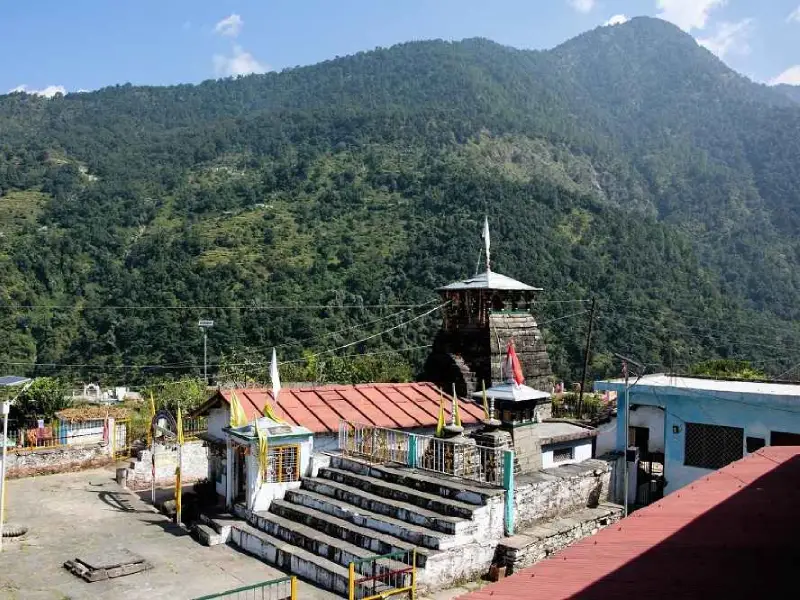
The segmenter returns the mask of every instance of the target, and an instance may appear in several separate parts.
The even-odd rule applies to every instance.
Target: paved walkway
[[[151,506],[115,483],[112,471],[106,469],[9,481],[6,499],[7,523],[27,525],[29,532],[23,540],[5,541],[0,559],[0,600],[117,600],[123,598],[132,600],[187,599],[284,576],[281,572],[256,559],[227,546],[204,547],[153,510]],[[151,571],[96,583],[87,583],[62,568],[63,562],[78,556],[112,551],[118,548],[125,548],[145,558],[155,567]],[[304,600],[331,600],[338,597],[301,581],[298,596]]]

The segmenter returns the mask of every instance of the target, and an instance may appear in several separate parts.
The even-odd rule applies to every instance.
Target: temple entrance
[[[246,501],[247,495],[246,455],[246,447],[237,445],[235,448],[234,462],[235,466],[234,493],[234,502],[242,502]]]

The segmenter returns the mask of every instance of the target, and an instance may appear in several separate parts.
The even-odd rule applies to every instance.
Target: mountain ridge
[[[0,329],[9,342],[0,359],[29,365],[30,372],[50,372],[43,362],[91,366],[62,369],[74,375],[145,377],[197,372],[198,339],[189,333],[201,310],[177,307],[299,304],[329,307],[277,315],[251,310],[208,309],[219,325],[210,331],[218,360],[234,365],[241,352],[263,363],[272,345],[288,343],[288,356],[351,342],[343,330],[378,333],[382,324],[403,321],[381,309],[350,310],[337,305],[427,302],[438,285],[467,276],[475,267],[481,216],[491,214],[498,271],[550,289],[540,308],[543,322],[558,319],[547,333],[557,374],[569,380],[581,365],[582,317],[567,318],[559,303],[598,295],[602,300],[592,372],[600,377],[613,369],[610,352],[623,350],[663,368],[721,356],[752,358],[779,374],[791,365],[786,353],[798,331],[800,196],[800,145],[791,134],[800,123],[800,110],[778,91],[747,81],[674,26],[647,18],[593,30],[546,51],[517,50],[478,38],[455,42],[412,42],[277,73],[163,88],[121,86],[48,100],[20,94],[0,97],[0,204],[15,208],[0,224]],[[431,342],[434,317],[357,346],[357,351],[412,348]],[[415,349],[401,359],[419,366],[425,351]],[[124,368],[143,364],[180,366],[175,368]]]

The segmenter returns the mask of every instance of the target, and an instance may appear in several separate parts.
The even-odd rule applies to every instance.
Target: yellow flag
[[[491,418],[489,410],[485,381],[482,380],[482,396],[484,413],[487,420]]]
[[[461,422],[459,409],[457,396],[455,387],[455,383],[453,386],[453,394],[452,417],[452,421],[455,426],[461,427]]]
[[[152,391],[150,394],[150,406],[151,418],[155,416],[156,414],[156,410],[154,398]]]
[[[435,432],[435,437],[442,437],[444,431],[445,423],[444,399],[440,392],[440,404],[438,417],[437,424]]]
[[[177,412],[177,442],[180,446],[184,444],[184,434],[183,430],[182,413],[179,405]]]
[[[285,423],[285,421],[277,416],[268,399],[264,407],[263,411],[263,415],[278,423]]]
[[[177,466],[175,472],[176,477],[175,490],[176,520],[180,523],[181,518],[182,506],[182,494],[181,475],[181,471],[180,466]]]
[[[234,428],[246,426],[248,422],[243,408],[234,391],[231,391],[230,408],[230,427]]]
[[[262,481],[266,483],[268,462],[268,443],[267,436],[259,426],[257,419],[255,424],[258,441],[259,461],[260,468],[262,475]]]

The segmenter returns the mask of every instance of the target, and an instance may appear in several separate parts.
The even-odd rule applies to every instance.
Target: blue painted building
[[[625,410],[625,380],[597,381],[594,390],[618,392],[616,439],[616,449],[621,452],[625,447],[625,430],[629,427],[629,446],[637,446],[644,459],[648,456],[663,463],[664,493],[669,493],[764,446],[777,445],[800,445],[800,385],[790,384],[718,380],[657,374],[642,377],[629,391],[630,411]],[[634,384],[635,377],[628,382]]]

